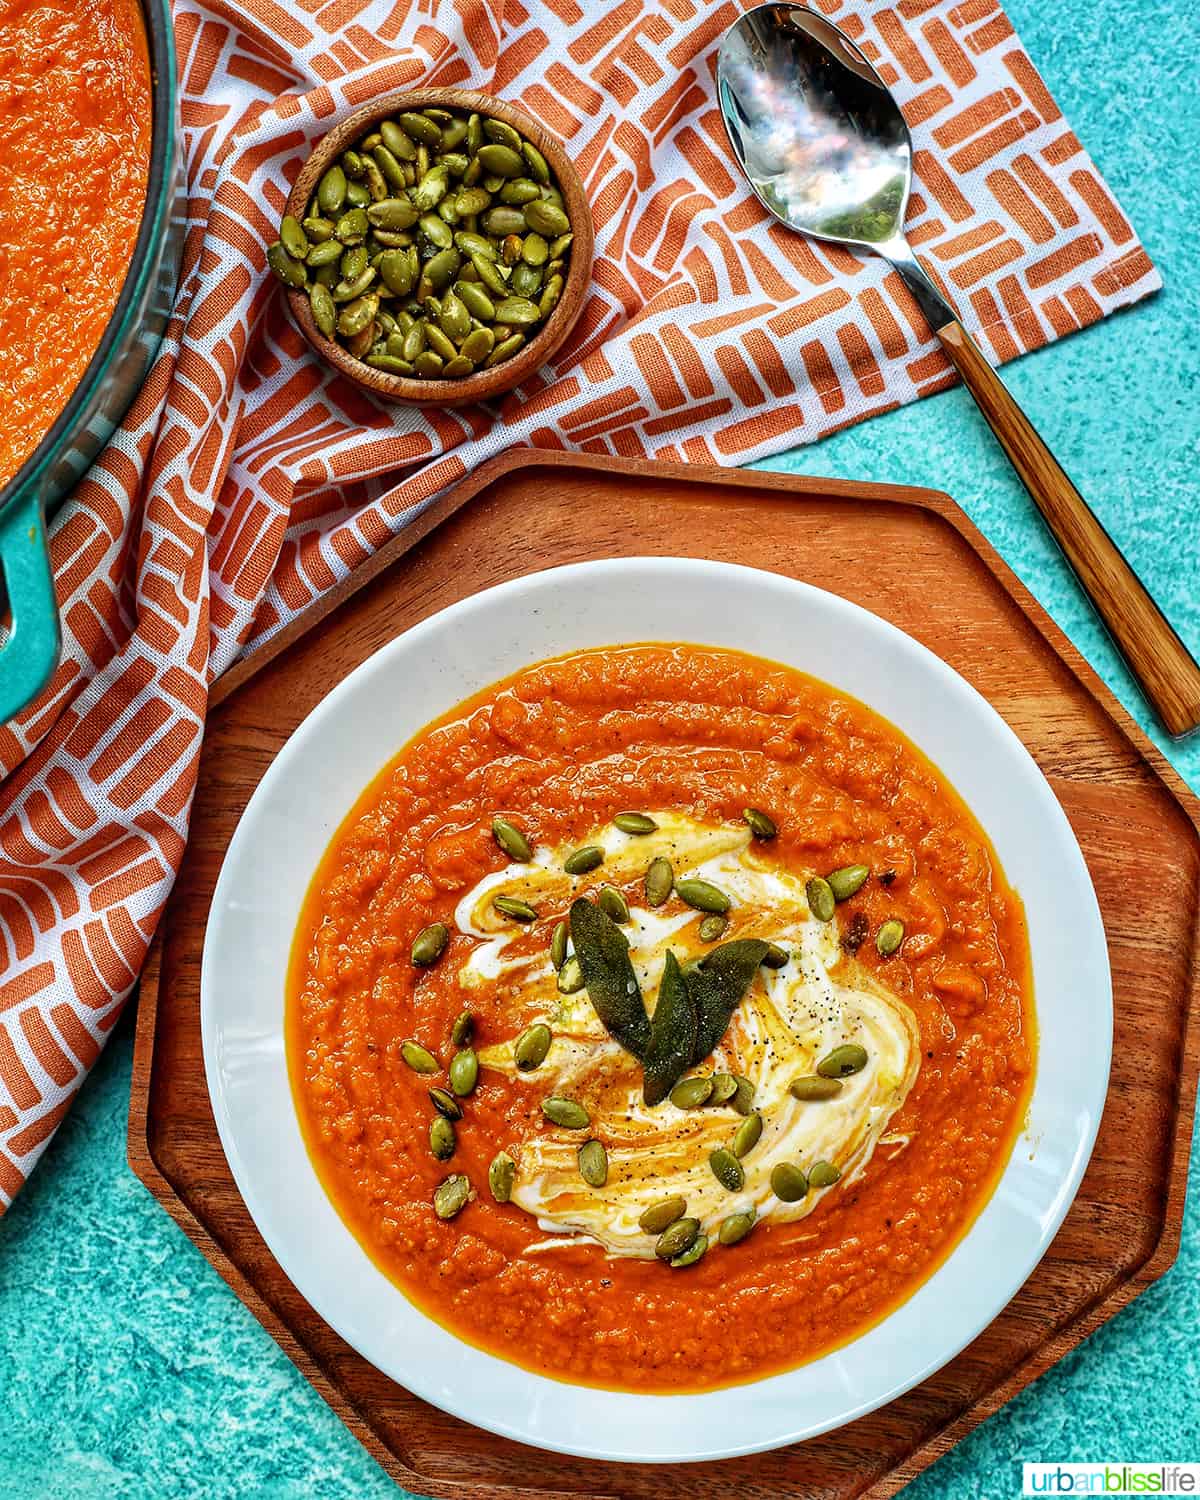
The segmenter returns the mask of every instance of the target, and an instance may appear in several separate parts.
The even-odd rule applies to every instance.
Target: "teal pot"
[[[165,331],[175,293],[186,220],[186,196],[181,165],[175,47],[167,0],[142,0],[152,75],[153,121],[147,198],[132,260],[108,326],[75,391],[39,445],[0,493],[0,563],[11,616],[10,634],[0,650],[0,725],[8,721],[43,689],[59,657],[60,629],[47,549],[46,518],[68,496],[114,431],[146,377]]]

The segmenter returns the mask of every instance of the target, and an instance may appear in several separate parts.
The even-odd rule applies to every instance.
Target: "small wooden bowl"
[[[562,296],[550,317],[523,349],[503,363],[456,380],[411,378],[380,371],[351,356],[341,345],[324,337],[317,327],[305,292],[289,288],[287,297],[294,320],[313,349],[347,379],[383,398],[411,404],[445,407],[492,399],[516,386],[548,360],[564,342],[581,313],[586,294],[594,248],[592,220],[581,180],[558,140],[522,110],[503,100],[477,92],[446,88],[395,92],[377,98],[352,113],[318,142],[295,181],[285,211],[301,220],[318,182],[334,159],[383,119],[406,110],[440,107],[498,119],[513,127],[542,153],[562,194],[573,233]]]

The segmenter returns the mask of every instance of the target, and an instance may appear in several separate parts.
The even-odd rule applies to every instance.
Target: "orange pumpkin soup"
[[[1024,914],[981,827],[935,767],[892,726],[855,700],[788,668],[730,651],[684,644],[597,649],[531,666],[460,706],[413,739],[367,789],[330,843],[301,914],[289,977],[286,1037],[295,1102],[315,1167],[332,1201],[368,1253],[414,1302],[461,1337],[528,1368],[575,1382],[649,1391],[697,1390],[755,1378],[811,1359],[874,1325],[933,1272],[985,1204],[1019,1132],[1034,1069],[1034,1026]]]
[[[9,480],[32,452],[66,404],[103,335],[130,264],[143,210],[149,165],[152,109],[147,43],[138,0],[6,0],[0,7],[0,486]]]

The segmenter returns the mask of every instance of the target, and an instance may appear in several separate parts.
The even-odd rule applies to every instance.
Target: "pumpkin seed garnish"
[[[817,1161],[810,1169],[808,1175],[809,1185],[817,1189],[826,1188],[833,1185],[840,1179],[841,1173],[837,1166],[825,1160]]]
[[[730,1151],[724,1148],[718,1148],[709,1154],[709,1163],[713,1174],[724,1188],[731,1192],[740,1191],[744,1185],[744,1171],[737,1157]]]
[[[436,1160],[448,1160],[453,1156],[456,1146],[456,1137],[453,1124],[443,1116],[437,1114],[430,1124],[429,1135],[431,1151]]]
[[[809,1184],[808,1179],[802,1169],[792,1163],[780,1162],[772,1170],[770,1177],[771,1189],[780,1202],[789,1203],[800,1201],[807,1195]]]
[[[563,868],[566,873],[573,876],[586,874],[600,866],[604,860],[604,851],[599,845],[589,845],[574,850],[564,861]]]
[[[669,1264],[674,1269],[680,1269],[688,1267],[698,1262],[706,1252],[708,1247],[708,1240],[706,1235],[699,1233],[686,1250],[670,1259]]]
[[[556,971],[561,970],[566,958],[569,932],[567,924],[565,920],[557,923],[553,933],[550,948],[550,958],[552,966]]]
[[[720,1244],[727,1247],[735,1245],[747,1237],[754,1227],[757,1219],[756,1211],[751,1208],[733,1214],[724,1219],[719,1228],[718,1237]]]
[[[691,877],[676,881],[675,892],[686,904],[697,910],[708,913],[723,915],[729,911],[732,904],[730,897],[714,884],[704,879]]]
[[[682,1217],[674,1220],[660,1235],[655,1246],[655,1254],[660,1259],[668,1261],[681,1254],[688,1249],[700,1233],[700,1220],[690,1217]]]
[[[789,1093],[798,1100],[806,1102],[826,1100],[834,1097],[842,1091],[843,1085],[839,1078],[813,1075],[805,1075],[793,1080],[789,1087]]]
[[[465,1009],[456,1018],[452,1026],[450,1035],[451,1043],[457,1047],[464,1047],[471,1039],[474,1028],[474,1017],[471,1011]]]
[[[749,826],[754,837],[762,841],[768,841],[776,837],[777,833],[776,825],[769,815],[760,809],[752,807],[743,808],[743,819]]]
[[[498,816],[493,819],[492,826],[493,837],[501,849],[513,862],[526,863],[532,859],[532,849],[525,835],[514,825],[502,817]]]
[[[709,1106],[718,1106],[731,1100],[737,1091],[738,1083],[736,1076],[723,1072],[717,1072],[712,1075],[712,1091],[708,1100]]]
[[[540,1066],[548,1054],[552,1041],[552,1033],[550,1027],[543,1023],[535,1023],[522,1032],[514,1044],[514,1061],[519,1071],[531,1071]]]
[[[822,923],[832,920],[836,905],[836,898],[832,888],[825,878],[817,876],[808,880],[806,884],[806,895],[812,915]]]
[[[840,1079],[860,1072],[867,1065],[868,1055],[863,1046],[856,1044],[844,1044],[835,1048],[817,1063],[816,1072],[824,1079]]]
[[[597,895],[597,902],[601,910],[617,924],[627,924],[630,920],[630,913],[628,905],[622,893],[611,885],[604,885]]]
[[[768,943],[768,951],[763,960],[763,967],[773,970],[783,969],[789,961],[791,955],[782,947],[773,943]]]
[[[444,1089],[436,1087],[428,1090],[429,1097],[438,1113],[451,1122],[457,1124],[463,1117],[463,1110],[454,1095]]]
[[[645,893],[647,905],[652,908],[660,907],[668,900],[674,887],[674,872],[670,860],[663,856],[657,856],[651,863],[647,870],[645,878]]]
[[[617,829],[629,835],[640,836],[649,835],[657,830],[658,824],[654,818],[644,813],[633,811],[624,811],[615,815],[612,821]]]
[[[639,1227],[647,1234],[658,1235],[683,1216],[686,1210],[686,1200],[681,1196],[672,1196],[649,1206],[639,1218]]]
[[[669,1096],[672,1104],[683,1110],[700,1108],[707,1103],[712,1093],[713,1079],[711,1074],[704,1074],[684,1079],[672,1089]]]
[[[731,1142],[731,1150],[735,1158],[742,1159],[756,1146],[761,1136],[763,1128],[762,1116],[755,1112],[745,1118],[735,1132]]]
[[[509,1203],[515,1178],[516,1162],[506,1151],[501,1150],[495,1156],[489,1166],[488,1173],[489,1188],[495,1202],[499,1204]]]
[[[404,1062],[413,1070],[422,1074],[432,1074],[438,1072],[441,1064],[430,1051],[414,1040],[406,1040],[401,1047],[401,1055]]]
[[[591,1122],[589,1112],[575,1101],[557,1096],[552,1096],[543,1100],[541,1106],[543,1114],[553,1123],[565,1129],[577,1130],[588,1128]]]
[[[709,943],[717,942],[724,934],[728,926],[728,917],[718,914],[710,914],[703,919],[699,925],[698,934],[702,942]]]
[[[411,958],[413,965],[419,967],[429,967],[435,964],[447,947],[449,940],[449,929],[439,921],[424,928],[417,936],[412,945]]]
[[[591,1138],[579,1150],[577,1159],[581,1177],[588,1185],[598,1188],[606,1184],[608,1172],[608,1161],[606,1149],[600,1141]]]
[[[467,1048],[455,1054],[448,1069],[450,1086],[456,1096],[465,1097],[472,1093],[478,1081],[479,1069],[478,1057],[473,1049]]]
[[[560,994],[568,995],[576,993],[584,987],[584,977],[578,958],[572,955],[566,958],[558,974],[557,988]]]
[[[889,957],[898,952],[904,940],[905,934],[905,924],[899,919],[893,918],[886,921],[880,926],[876,938],[876,947],[879,954],[884,957]]]
[[[842,902],[848,900],[863,886],[870,875],[870,866],[857,864],[839,868],[829,873],[826,879],[837,901]]]
[[[750,1080],[741,1075],[736,1075],[736,1090],[731,1102],[731,1106],[739,1115],[746,1116],[750,1114],[753,1108],[754,1087]]]
[[[519,922],[528,923],[535,921],[538,915],[536,909],[520,899],[501,895],[493,898],[492,905],[497,912]]]
[[[471,1195],[471,1188],[469,1180],[464,1174],[453,1174],[441,1182],[433,1194],[433,1205],[437,1216],[444,1220],[452,1219],[465,1207]]]

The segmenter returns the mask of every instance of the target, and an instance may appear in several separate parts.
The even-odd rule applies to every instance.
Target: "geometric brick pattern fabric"
[[[950,368],[897,276],[880,261],[814,245],[775,226],[738,180],[714,103],[715,44],[739,10],[732,0],[373,0],[176,0],[191,226],[175,316],[162,355],[119,433],[53,525],[52,552],[65,632],[63,659],[44,695],[0,736],[0,1208],[10,1202],[63,1115],[131,989],[183,852],[209,682],[411,521],[436,494],[483,459],[513,444],[733,465],[788,447],[943,388]],[[324,370],[306,351],[264,269],[264,250],[308,145],[358,103],[381,90],[427,84],[474,86],[519,101],[565,142],[585,181],[598,235],[594,281],[579,326],[554,361],[501,406],[444,412],[382,407]],[[1154,291],[1159,279],[1135,235],[993,0],[821,0],[820,7],[855,39],[898,93],[917,145],[909,233],[925,262],[999,362],[1070,332]]]

